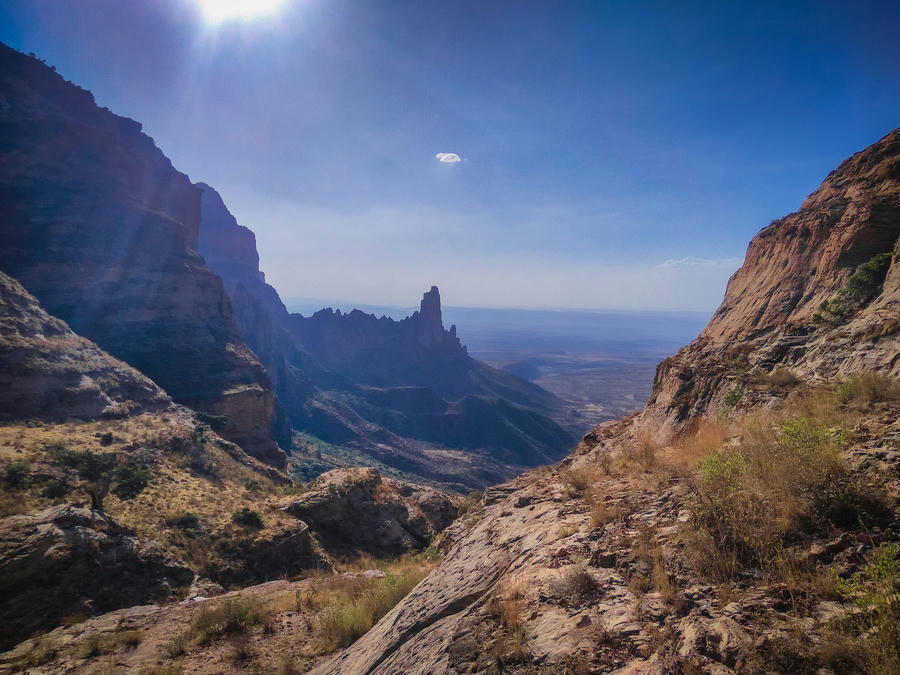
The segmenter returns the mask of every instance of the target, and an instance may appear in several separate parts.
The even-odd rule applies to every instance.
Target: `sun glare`
[[[205,20],[210,23],[219,23],[227,21],[249,19],[274,13],[284,4],[284,0],[197,0],[203,13]]]

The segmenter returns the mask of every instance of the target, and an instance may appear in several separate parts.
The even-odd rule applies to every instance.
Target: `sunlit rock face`
[[[97,107],[90,93],[64,80],[43,63],[0,45],[0,203],[4,207],[0,228],[0,269],[19,280],[50,313],[64,320],[78,333],[149,376],[177,401],[208,412],[233,413],[236,401],[253,403],[240,416],[231,417],[223,434],[264,460],[279,464],[284,458],[270,432],[275,403],[267,373],[241,338],[223,284],[197,253],[201,193],[184,174],[177,171],[136,122]]]
[[[652,394],[643,416],[648,425],[675,431],[685,420],[720,409],[730,395],[733,403],[750,394],[748,385],[753,376],[782,366],[805,380],[876,370],[900,376],[900,270],[897,259],[900,230],[900,128],[842,162],[803,203],[799,210],[765,226],[750,242],[743,266],[731,277],[723,302],[696,340],[659,365]],[[848,287],[848,281],[860,268],[881,260],[873,269]],[[845,311],[838,317],[820,308],[836,299]]]

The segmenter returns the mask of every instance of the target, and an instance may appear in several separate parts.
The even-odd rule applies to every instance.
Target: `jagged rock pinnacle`
[[[425,346],[435,346],[441,343],[443,331],[440,295],[437,286],[432,286],[430,290],[424,294],[420,305],[419,322],[419,328],[420,342]]]

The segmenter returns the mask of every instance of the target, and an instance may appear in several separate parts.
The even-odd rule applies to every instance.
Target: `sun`
[[[276,12],[284,4],[284,0],[197,0],[205,19],[209,23],[218,23],[229,21],[249,19]]]

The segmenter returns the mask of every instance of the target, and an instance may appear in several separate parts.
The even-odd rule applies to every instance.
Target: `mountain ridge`
[[[269,371],[280,403],[294,428],[327,443],[348,446],[386,466],[461,491],[504,479],[524,467],[557,461],[575,440],[557,421],[562,412],[562,402],[540,387],[471,359],[453,327],[443,328],[439,289],[433,286],[423,296],[418,310],[400,321],[355,310],[346,313],[325,308],[308,317],[288,312],[275,289],[264,280],[252,231],[238,223],[214,188],[198,182],[203,194],[199,249],[211,268],[222,277],[243,336]],[[303,450],[294,452],[291,463],[303,462]],[[469,471],[471,461],[485,465],[477,472]],[[429,459],[429,453],[440,453],[441,462]],[[468,453],[473,459],[457,456],[457,451]],[[312,466],[325,467],[313,459]]]

